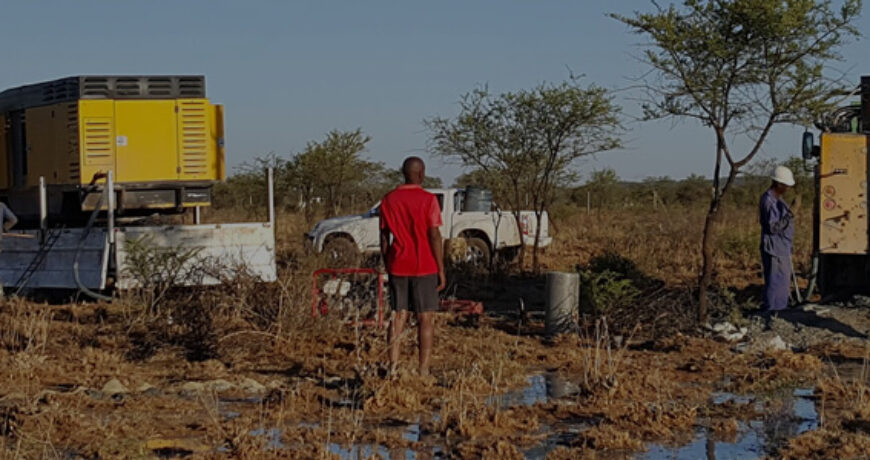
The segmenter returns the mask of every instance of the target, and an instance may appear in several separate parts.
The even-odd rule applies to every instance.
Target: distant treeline
[[[391,168],[382,163],[366,159],[362,155],[370,138],[358,129],[354,131],[330,131],[322,141],[310,141],[304,151],[284,156],[272,154],[242,165],[230,178],[214,187],[213,201],[215,208],[229,208],[246,210],[253,214],[259,213],[265,208],[267,199],[265,170],[270,167],[274,169],[275,191],[275,203],[278,210],[304,213],[309,220],[321,216],[333,216],[367,209],[402,180],[401,174],[397,168]],[[424,185],[431,187],[441,187],[441,179],[429,179]]]
[[[593,172],[588,181],[577,187],[560,190],[553,207],[555,211],[564,211],[566,206],[584,208],[588,206],[592,209],[660,208],[701,206],[709,205],[713,189],[712,180],[698,175],[692,175],[683,179],[674,179],[667,177],[650,177],[638,182],[629,182],[621,180],[613,169],[606,169]],[[736,206],[757,206],[761,194],[771,185],[770,172],[776,164],[772,162],[764,162],[747,169],[747,172],[737,179],[731,191],[725,198],[725,203]],[[793,170],[796,180],[796,191],[801,194],[803,201],[809,203],[814,194],[812,172],[806,170],[802,160],[798,158],[791,158],[785,164]]]
[[[381,163],[360,158],[357,150],[344,161],[327,161],[331,153],[320,151],[319,145],[304,152],[285,158],[272,155],[241,166],[226,182],[215,185],[213,202],[216,208],[248,209],[255,213],[261,211],[266,205],[265,167],[275,168],[276,207],[284,212],[304,212],[310,217],[362,212],[367,209],[402,180],[400,172]],[[612,168],[594,171],[584,184],[557,188],[550,212],[556,217],[588,208],[592,210],[662,208],[705,206],[709,205],[713,184],[709,178],[693,175],[683,179],[674,179],[667,177],[651,177],[635,182],[622,180]],[[776,164],[772,162],[757,164],[740,177],[725,202],[737,206],[757,206],[760,195],[770,186],[769,172]],[[493,190],[496,203],[505,203],[506,189],[499,187],[498,180],[475,171],[458,177],[453,185],[457,187],[472,185],[484,186]],[[799,158],[793,158],[785,162],[795,173],[798,191],[806,203],[813,197],[812,173],[807,171]],[[442,181],[437,178],[427,178],[426,187],[442,187]]]

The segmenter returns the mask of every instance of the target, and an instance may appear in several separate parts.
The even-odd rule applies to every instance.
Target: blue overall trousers
[[[761,242],[761,254],[765,285],[763,303],[763,309],[773,311],[786,309],[788,305],[792,270],[791,258],[793,248],[794,226],[794,216],[786,203],[775,195],[771,188],[761,196],[760,205],[760,222],[762,231]]]

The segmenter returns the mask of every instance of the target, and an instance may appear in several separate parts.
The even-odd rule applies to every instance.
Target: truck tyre
[[[337,236],[330,239],[324,244],[323,251],[327,258],[327,264],[329,268],[355,268],[359,266],[361,259],[361,254],[355,243],[349,238],[342,236]]]
[[[491,252],[487,243],[482,239],[474,237],[466,238],[467,245],[466,256],[466,263],[475,267],[485,269],[489,268],[491,257]]]

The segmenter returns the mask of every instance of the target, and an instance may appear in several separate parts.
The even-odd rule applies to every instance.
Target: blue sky
[[[458,96],[483,84],[495,91],[515,90],[566,79],[570,72],[586,75],[586,80],[616,90],[631,86],[630,77],[641,75],[647,67],[637,60],[641,38],[627,33],[624,26],[606,16],[610,12],[626,13],[652,8],[648,1],[448,1],[428,2],[372,1],[316,2],[169,0],[146,1],[5,2],[0,33],[1,89],[76,74],[205,74],[210,99],[226,105],[227,154],[230,167],[271,152],[284,156],[303,149],[307,141],[320,139],[331,129],[351,130],[360,127],[373,138],[365,155],[372,159],[398,165],[409,154],[425,155],[427,136],[421,120],[435,115],[448,116],[456,114]],[[578,164],[583,173],[611,166],[625,179],[659,176],[683,177],[691,173],[711,175],[713,138],[708,130],[691,122],[628,122],[625,149],[600,155]],[[797,152],[801,129],[785,127],[775,131],[760,159],[784,158]],[[845,61],[837,66],[856,82],[860,74],[870,74],[866,39],[845,48]],[[450,180],[460,169],[435,158],[429,162],[428,173]],[[620,91],[620,100],[629,116],[639,114],[637,104]],[[857,24],[864,31],[870,31],[866,13]]]

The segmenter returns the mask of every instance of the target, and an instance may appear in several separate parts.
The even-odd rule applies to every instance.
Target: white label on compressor
[[[120,147],[124,147],[127,146],[128,142],[127,136],[116,136],[116,145]]]

